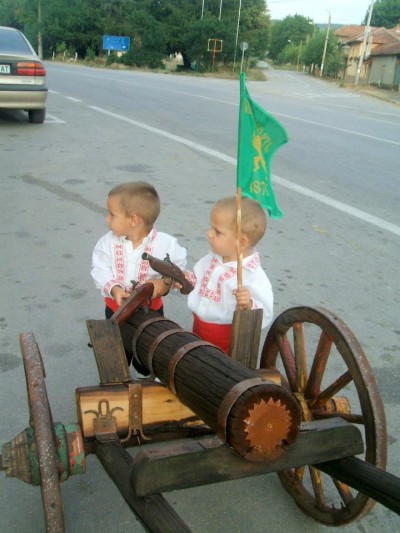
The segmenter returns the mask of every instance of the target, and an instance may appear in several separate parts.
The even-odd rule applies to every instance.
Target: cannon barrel
[[[155,313],[140,310],[121,326],[121,334],[126,350],[133,352],[135,358],[166,386],[175,393],[179,400],[194,412],[241,456],[253,461],[271,460],[283,454],[288,444],[294,441],[299,430],[301,419],[300,410],[294,396],[283,387],[260,378],[256,371],[248,369],[227,356],[215,346],[199,339],[196,335],[184,330],[176,323]]]

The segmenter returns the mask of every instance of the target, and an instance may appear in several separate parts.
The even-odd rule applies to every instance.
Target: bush
[[[123,64],[128,66],[147,67],[155,69],[161,69],[165,68],[163,61],[164,57],[159,51],[149,50],[144,48],[133,48],[124,54],[119,58],[119,62]]]
[[[86,54],[85,59],[88,61],[95,61],[96,57],[96,55],[94,47],[88,47],[86,51]]]
[[[119,59],[116,52],[111,52],[109,53],[111,54],[107,55],[106,64],[108,66],[119,61]]]

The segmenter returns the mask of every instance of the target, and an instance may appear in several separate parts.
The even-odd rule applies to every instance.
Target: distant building
[[[371,27],[368,35],[363,63],[361,69],[359,79],[359,84],[373,84],[381,87],[393,89],[399,89],[400,79],[400,25],[392,29],[387,29],[383,27]],[[343,26],[335,31],[335,34],[338,38],[346,59],[346,63],[344,71],[342,75],[345,81],[351,82],[355,81],[364,38],[365,26],[358,26],[350,25],[348,26]]]

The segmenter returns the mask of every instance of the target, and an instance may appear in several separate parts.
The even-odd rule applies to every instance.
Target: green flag
[[[251,99],[245,84],[245,76],[243,72],[240,76],[240,98],[238,144],[237,169],[237,187],[241,189],[243,195],[256,200],[267,210],[272,218],[280,219],[283,215],[278,206],[274,194],[271,178],[271,160],[276,150],[288,140],[286,132],[280,123]]]

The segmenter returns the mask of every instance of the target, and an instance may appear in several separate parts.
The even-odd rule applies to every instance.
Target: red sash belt
[[[163,303],[163,299],[160,297],[152,299],[152,300],[150,308],[155,311],[159,310],[162,307]],[[109,297],[105,297],[104,299],[107,307],[108,307],[114,312],[118,309],[118,305],[114,299]]]
[[[232,324],[217,324],[205,322],[201,320],[198,316],[194,314],[193,332],[197,335],[202,339],[212,343],[218,347],[222,350],[227,354],[229,353],[229,348]]]

